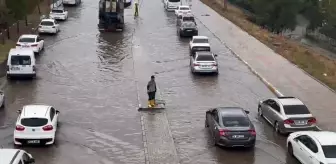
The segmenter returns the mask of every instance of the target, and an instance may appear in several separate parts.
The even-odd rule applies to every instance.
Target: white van
[[[9,78],[15,76],[26,76],[34,78],[36,75],[36,71],[35,62],[36,62],[33,50],[27,49],[16,49],[12,48],[9,52],[7,63],[7,77]]]
[[[179,6],[182,5],[181,2],[181,0],[165,0],[165,1],[164,5],[166,10],[169,11],[176,11],[174,10],[178,9]]]

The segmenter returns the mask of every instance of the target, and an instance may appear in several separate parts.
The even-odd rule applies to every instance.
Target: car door
[[[213,109],[210,109],[210,110],[206,112],[206,122],[209,127],[207,128],[211,129],[211,125],[213,124],[212,121],[212,115]]]
[[[213,118],[212,116],[213,120],[212,118],[213,122],[212,124],[213,138],[214,136],[217,140],[219,137],[219,128],[220,130],[219,121],[219,114],[217,109],[216,109],[212,112]]]
[[[56,121],[57,119],[56,112],[54,108],[52,106],[50,109],[50,118],[52,125],[55,129],[56,132],[57,126],[55,119]]]
[[[266,120],[267,119],[269,122],[270,120],[269,119],[269,115],[270,111],[269,113],[270,107],[270,105],[272,100],[270,99],[263,101],[263,104],[262,102],[261,107],[262,113]]]
[[[317,163],[317,157],[318,149],[317,145],[314,140],[307,135],[304,135],[297,137],[296,140],[298,146],[297,146],[296,150],[294,150],[294,146],[292,150],[296,151],[295,155],[302,163],[307,164],[315,164],[316,161]]]
[[[273,125],[277,119],[277,118],[280,113],[280,106],[273,100],[271,100],[270,103],[271,104],[267,107],[269,108],[268,112],[269,112],[268,114],[269,122],[270,120]]]
[[[44,41],[39,37],[41,36],[38,36],[36,40],[38,45],[39,50],[41,50],[43,46]]]
[[[54,23],[57,30],[59,30],[59,24],[55,19]]]

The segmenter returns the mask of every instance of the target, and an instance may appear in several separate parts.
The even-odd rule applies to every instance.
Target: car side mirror
[[[298,142],[298,138],[296,138],[292,139],[296,142]]]
[[[17,113],[20,114],[21,114],[21,110],[17,110]]]
[[[250,111],[246,110],[244,110],[247,115],[248,113],[249,115]]]
[[[61,112],[58,110],[56,110],[57,115],[59,113]]]
[[[30,158],[24,163],[26,163],[30,164],[35,163],[35,159],[34,158]]]
[[[213,56],[218,57],[218,55],[216,54]]]

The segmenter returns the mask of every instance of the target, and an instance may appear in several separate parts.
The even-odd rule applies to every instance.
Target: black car
[[[210,109],[206,112],[205,127],[208,127],[212,137],[214,144],[226,147],[249,147],[253,148],[255,146],[256,138],[256,132],[254,127],[247,114],[250,112],[238,107],[220,107],[218,108]]]
[[[195,22],[184,22],[180,25],[182,26],[179,26],[178,31],[178,35],[179,33],[180,37],[185,36],[197,36],[198,34],[198,30],[197,26]]]

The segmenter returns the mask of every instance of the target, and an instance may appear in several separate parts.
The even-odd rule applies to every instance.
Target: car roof
[[[193,36],[193,39],[208,39],[208,37],[204,36]]]
[[[242,116],[246,117],[247,116],[243,108],[239,107],[221,107],[217,108],[217,109],[222,116],[224,115],[227,116]]]
[[[38,37],[38,35],[28,34],[24,34],[19,37],[21,38],[34,38]]]
[[[24,49],[16,48],[12,48],[11,50],[10,48],[9,55],[19,55],[17,54],[21,55],[22,54],[23,55],[34,54],[33,50],[29,49]]]
[[[13,158],[16,154],[20,152],[20,150],[18,149],[0,149],[0,153],[1,161],[0,159],[1,164],[10,164],[12,162]]]
[[[276,99],[283,105],[304,105],[304,103],[300,100],[298,98],[292,97],[287,97],[281,98],[281,97]]]
[[[50,21],[54,22],[56,20],[52,19],[42,19],[42,21],[40,22],[46,21]]]
[[[45,105],[27,105],[23,107],[22,116],[22,117],[26,118],[37,117],[41,118],[45,118],[48,111],[51,106]]]
[[[183,12],[182,17],[193,17],[195,16],[191,13],[184,13]]]
[[[303,134],[307,134],[313,137],[320,142],[321,145],[336,145],[336,134],[335,132],[327,131],[306,131],[304,132],[303,133]]]

